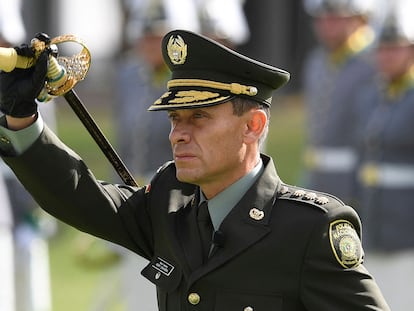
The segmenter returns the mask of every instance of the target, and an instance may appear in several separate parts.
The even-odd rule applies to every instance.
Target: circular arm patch
[[[353,268],[358,266],[362,263],[363,253],[361,242],[356,232],[352,223],[346,220],[336,220],[331,223],[329,228],[329,232],[330,242],[334,256],[341,266],[345,268]]]

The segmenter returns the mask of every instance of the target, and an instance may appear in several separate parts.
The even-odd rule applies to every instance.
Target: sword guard
[[[82,40],[73,35],[63,35],[51,39],[48,45],[36,38],[32,40],[32,45],[37,55],[46,48],[52,49],[52,53],[49,57],[49,66],[46,83],[44,88],[38,97],[39,101],[44,102],[48,101],[54,97],[63,95],[72,89],[77,83],[85,78],[90,68],[91,57],[90,52]],[[80,51],[70,56],[58,56],[58,45],[70,42],[81,46]]]

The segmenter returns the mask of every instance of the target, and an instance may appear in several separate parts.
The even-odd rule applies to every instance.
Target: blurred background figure
[[[374,70],[371,61],[371,50],[376,35],[370,24],[370,20],[375,6],[372,0],[304,0],[305,9],[311,15],[314,29],[318,44],[308,55],[303,70],[303,90],[306,121],[306,147],[304,155],[305,176],[303,182],[307,187],[334,194],[347,203],[354,205],[355,180],[354,180],[357,157],[355,149],[355,123],[358,112],[354,99],[359,90],[373,78]]]
[[[16,311],[51,311],[52,309],[48,239],[55,234],[57,225],[56,221],[38,207],[38,205],[17,179],[11,171],[1,162],[0,164],[2,173],[6,181],[9,197],[13,212],[14,226],[15,275],[16,297]],[[55,128],[55,109],[53,101],[38,106],[41,112],[44,120],[51,128]]]
[[[0,252],[1,256],[0,263],[0,273],[1,277],[0,286],[0,310],[9,311],[15,311],[16,296],[15,292],[14,259],[13,226],[13,222],[12,209],[4,176],[1,168],[4,164],[1,160],[0,167]],[[0,47],[10,47],[11,42],[16,38],[22,40],[25,34],[21,21],[20,16],[15,13],[19,11],[19,2],[3,0],[0,3]],[[18,32],[15,35],[14,31]]]
[[[414,8],[414,1],[389,1],[390,7],[386,10],[389,14],[379,35],[379,41],[376,50],[376,63],[381,78],[375,83],[361,91],[360,96],[363,103],[370,106],[371,113],[363,120],[360,133],[361,141],[361,164],[359,172],[361,187],[361,205],[360,212],[363,225],[363,240],[366,252],[366,266],[375,276],[392,311],[411,310],[414,303],[412,292],[414,285],[414,228],[412,224],[414,219],[414,205],[412,201],[414,190],[414,34],[414,21],[412,15]]]
[[[2,277],[0,283],[0,310],[9,311],[15,311],[15,295],[14,268],[14,257],[13,234],[13,227],[12,212],[10,204],[6,185],[3,177],[0,173],[0,252],[1,256],[0,265],[0,274]]]
[[[1,160],[0,165],[0,226],[12,225],[12,239],[4,237],[6,229],[0,229],[2,237],[0,237],[1,268],[0,295],[0,310],[23,311],[51,311],[51,294],[48,247],[47,242],[48,235],[54,231],[54,220],[39,209],[35,202],[6,165]],[[0,47],[12,47],[20,44],[25,41],[26,34],[21,12],[21,2],[17,0],[0,0]],[[45,120],[53,129],[55,125],[54,108],[53,102],[41,106],[42,114],[45,113]],[[7,270],[3,271],[4,265],[8,266]],[[6,306],[9,301],[13,305]],[[10,212],[4,210],[10,207]],[[10,242],[11,246],[4,246]],[[12,258],[10,252],[14,253]],[[14,289],[9,287],[13,285]]]

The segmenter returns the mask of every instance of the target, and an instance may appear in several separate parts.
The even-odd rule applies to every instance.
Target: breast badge
[[[249,213],[250,218],[251,218],[258,221],[263,219],[265,215],[264,216],[264,212],[256,208],[252,208]]]
[[[330,242],[334,256],[341,266],[345,268],[352,268],[356,267],[361,264],[363,256],[363,252],[360,240],[353,226],[349,221],[345,220],[337,220],[330,224],[329,232]]]

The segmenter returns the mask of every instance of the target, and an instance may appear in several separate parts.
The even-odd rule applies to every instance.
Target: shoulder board
[[[290,200],[307,204],[317,207],[327,213],[328,209],[334,206],[343,206],[345,205],[341,200],[334,196],[330,194],[324,193],[303,188],[289,185],[283,183],[282,185],[277,193],[277,199]]]
[[[175,162],[173,161],[169,161],[167,162],[162,165],[157,169],[156,174],[158,174],[162,172],[164,170],[169,166]]]
[[[176,176],[176,169],[174,161],[168,161],[158,168],[157,172],[153,177],[150,183],[147,187],[147,192],[148,194],[152,188],[152,190],[158,185],[162,190],[167,192],[173,189],[175,190],[179,189],[184,195],[194,194],[195,189],[196,185],[183,182],[179,181]]]
[[[155,174],[152,178],[150,182],[150,184],[152,184],[157,181],[164,172],[168,170],[169,167],[173,167],[174,161],[170,161],[166,162],[157,169]]]

